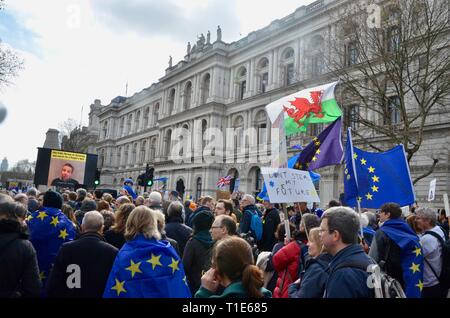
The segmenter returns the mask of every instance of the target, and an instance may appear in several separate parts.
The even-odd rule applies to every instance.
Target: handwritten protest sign
[[[309,174],[310,172],[284,168],[266,168],[262,167],[262,172],[269,197],[272,203],[306,202],[321,202],[318,196]]]

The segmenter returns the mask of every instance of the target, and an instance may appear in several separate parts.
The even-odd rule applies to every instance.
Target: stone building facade
[[[195,198],[206,194],[216,196],[216,183],[222,177],[231,175],[235,180],[239,179],[239,190],[254,194],[261,189],[262,181],[260,167],[266,165],[248,161],[249,155],[235,155],[242,162],[205,164],[201,159],[202,135],[208,128],[217,128],[224,132],[229,127],[235,128],[239,138],[244,130],[254,127],[258,143],[271,142],[270,124],[264,109],[271,102],[300,90],[336,80],[332,75],[325,70],[323,53],[335,27],[330,20],[330,13],[345,0],[319,0],[310,5],[301,7],[291,14],[235,42],[223,43],[220,28],[214,42],[200,38],[192,47],[188,45],[187,53],[183,60],[173,65],[171,61],[163,77],[158,82],[128,98],[118,96],[105,106],[98,99],[91,106],[89,117],[89,129],[98,133],[98,141],[91,147],[99,156],[99,166],[102,172],[102,188],[119,187],[125,178],[131,177],[135,180],[145,169],[147,163],[155,167],[155,178],[168,177],[166,189],[184,189],[185,194],[191,194]],[[411,166],[413,177],[430,167],[430,153],[439,157],[440,161],[433,174],[416,185],[417,196],[420,202],[426,198],[430,178],[438,178],[438,196],[450,187],[450,154],[448,145],[450,141],[450,117],[449,112],[432,115],[426,129],[425,141]],[[343,192],[343,172],[341,166],[320,169],[321,179],[318,189],[323,205]],[[190,137],[194,142],[189,152],[194,160],[190,163],[174,163],[169,157],[173,144],[174,133],[177,128],[184,128],[190,131]],[[288,147],[297,144],[305,145],[324,128],[319,125],[312,125],[306,134],[292,136],[288,142]],[[225,152],[241,149],[242,142],[234,135],[235,144]],[[345,115],[347,105],[341,105]],[[156,182],[154,187],[161,187],[161,183]],[[231,187],[237,186],[233,180]]]

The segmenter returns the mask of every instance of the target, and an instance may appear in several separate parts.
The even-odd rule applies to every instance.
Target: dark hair
[[[66,166],[70,167],[72,170],[72,174],[74,172],[74,168],[73,165],[72,165],[69,163],[65,163],[63,166],[63,167]]]
[[[230,200],[220,199],[219,201],[218,199],[218,203],[223,203],[224,205],[225,210],[229,211],[229,214],[226,215],[231,215],[231,214],[233,211],[233,206]]]
[[[331,200],[331,202],[330,200],[328,206],[329,208],[334,207],[341,206],[341,203],[339,201],[335,200]]]
[[[15,202],[12,202],[4,201],[0,203],[0,216],[4,216],[6,219],[11,220],[16,220],[17,222],[18,217],[16,213],[15,212],[16,209],[19,204]]]
[[[107,231],[114,225],[115,221],[115,217],[113,212],[105,209],[98,212],[103,216],[104,222],[104,227],[103,232],[105,232]]]
[[[284,222],[281,222],[277,227],[275,234],[276,237],[279,242],[284,242],[284,239],[286,235],[285,225]],[[289,222],[289,226],[291,234],[292,235],[295,231],[296,229],[294,224],[290,223]]]
[[[61,209],[63,202],[63,200],[60,194],[56,192],[50,190],[46,192],[45,193],[43,199],[43,206],[46,207],[50,207],[54,208]]]
[[[212,265],[221,276],[225,276],[233,282],[241,281],[249,297],[254,298],[262,298],[263,296],[260,289],[262,288],[264,284],[263,273],[254,263],[253,255],[251,246],[243,239],[236,236],[232,236],[223,239],[218,242],[214,248],[212,260]]]
[[[221,219],[221,226],[226,228],[228,233],[228,235],[236,235],[237,227],[236,223],[233,219],[233,218],[227,215],[223,215]]]
[[[381,208],[381,212],[388,213],[390,213],[389,219],[397,219],[401,217],[402,215],[402,211],[400,207],[397,203],[385,203]]]
[[[103,210],[110,210],[111,207],[110,206],[108,202],[104,200],[100,200],[97,204],[97,211],[99,211],[99,212]]]
[[[94,191],[94,195],[97,199],[101,199],[102,195],[103,195],[103,191],[99,189],[97,189]]]
[[[338,231],[344,244],[357,244],[358,240],[358,234],[360,227],[360,222],[358,214],[350,208],[346,207],[333,207],[335,208],[328,209],[324,215],[323,215],[322,219],[327,219],[329,231],[330,233],[335,230]]]
[[[75,201],[77,198],[77,193],[72,191],[70,192],[69,192],[68,196],[70,201]]]
[[[74,209],[68,204],[63,204],[61,209],[64,214],[75,224],[77,224],[77,221],[74,213]]]

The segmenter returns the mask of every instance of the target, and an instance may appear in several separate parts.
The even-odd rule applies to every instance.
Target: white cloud
[[[106,105],[115,96],[125,94],[125,83],[129,83],[128,96],[147,87],[164,75],[169,55],[173,56],[174,63],[183,58],[188,40],[194,44],[197,35],[211,30],[213,41],[217,25],[221,25],[225,41],[236,41],[243,35],[269,24],[272,20],[281,18],[291,13],[299,6],[313,1],[299,1],[279,0],[275,2],[265,2],[253,0],[226,1],[220,0],[151,1],[136,0],[128,1],[128,15],[124,16],[122,22],[113,27],[109,24],[120,19],[120,5],[125,1],[97,1],[93,3],[86,0],[23,0],[15,1],[9,0],[7,8],[20,18],[20,22],[37,36],[30,42],[35,46],[30,50],[18,52],[25,58],[25,68],[12,86],[0,91],[0,100],[8,107],[8,117],[0,126],[0,158],[7,157],[11,163],[25,158],[36,160],[36,148],[43,145],[48,128],[57,128],[58,124],[70,117],[80,121],[81,107],[84,107],[82,122],[87,125],[89,106],[97,97]],[[146,4],[150,3],[164,13],[166,9],[177,8],[178,12],[162,17],[168,22],[154,32],[146,26],[144,18],[134,23],[129,20],[135,17],[133,9]],[[109,19],[105,20],[100,16],[99,8],[103,8],[116,4],[115,10],[108,12]],[[170,21],[169,17],[180,17],[181,21]],[[39,52],[39,55],[28,52]]]

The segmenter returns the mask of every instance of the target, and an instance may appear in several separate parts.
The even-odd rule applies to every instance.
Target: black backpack
[[[450,240],[444,241],[440,235],[435,232],[431,231],[426,231],[424,235],[428,234],[431,235],[437,239],[441,245],[442,249],[442,255],[441,253],[442,261],[442,269],[439,277],[436,272],[428,261],[424,258],[425,262],[428,264],[434,275],[438,278],[439,282],[444,289],[450,288]]]
[[[349,262],[344,262],[335,267],[330,274],[330,278],[333,273],[342,268],[350,267],[359,269],[365,272],[369,272],[373,273],[369,276],[367,283],[370,288],[374,290],[374,298],[406,298],[406,296],[401,285],[398,281],[387,274],[381,270],[380,266],[376,264],[369,264],[365,263],[348,261]]]

